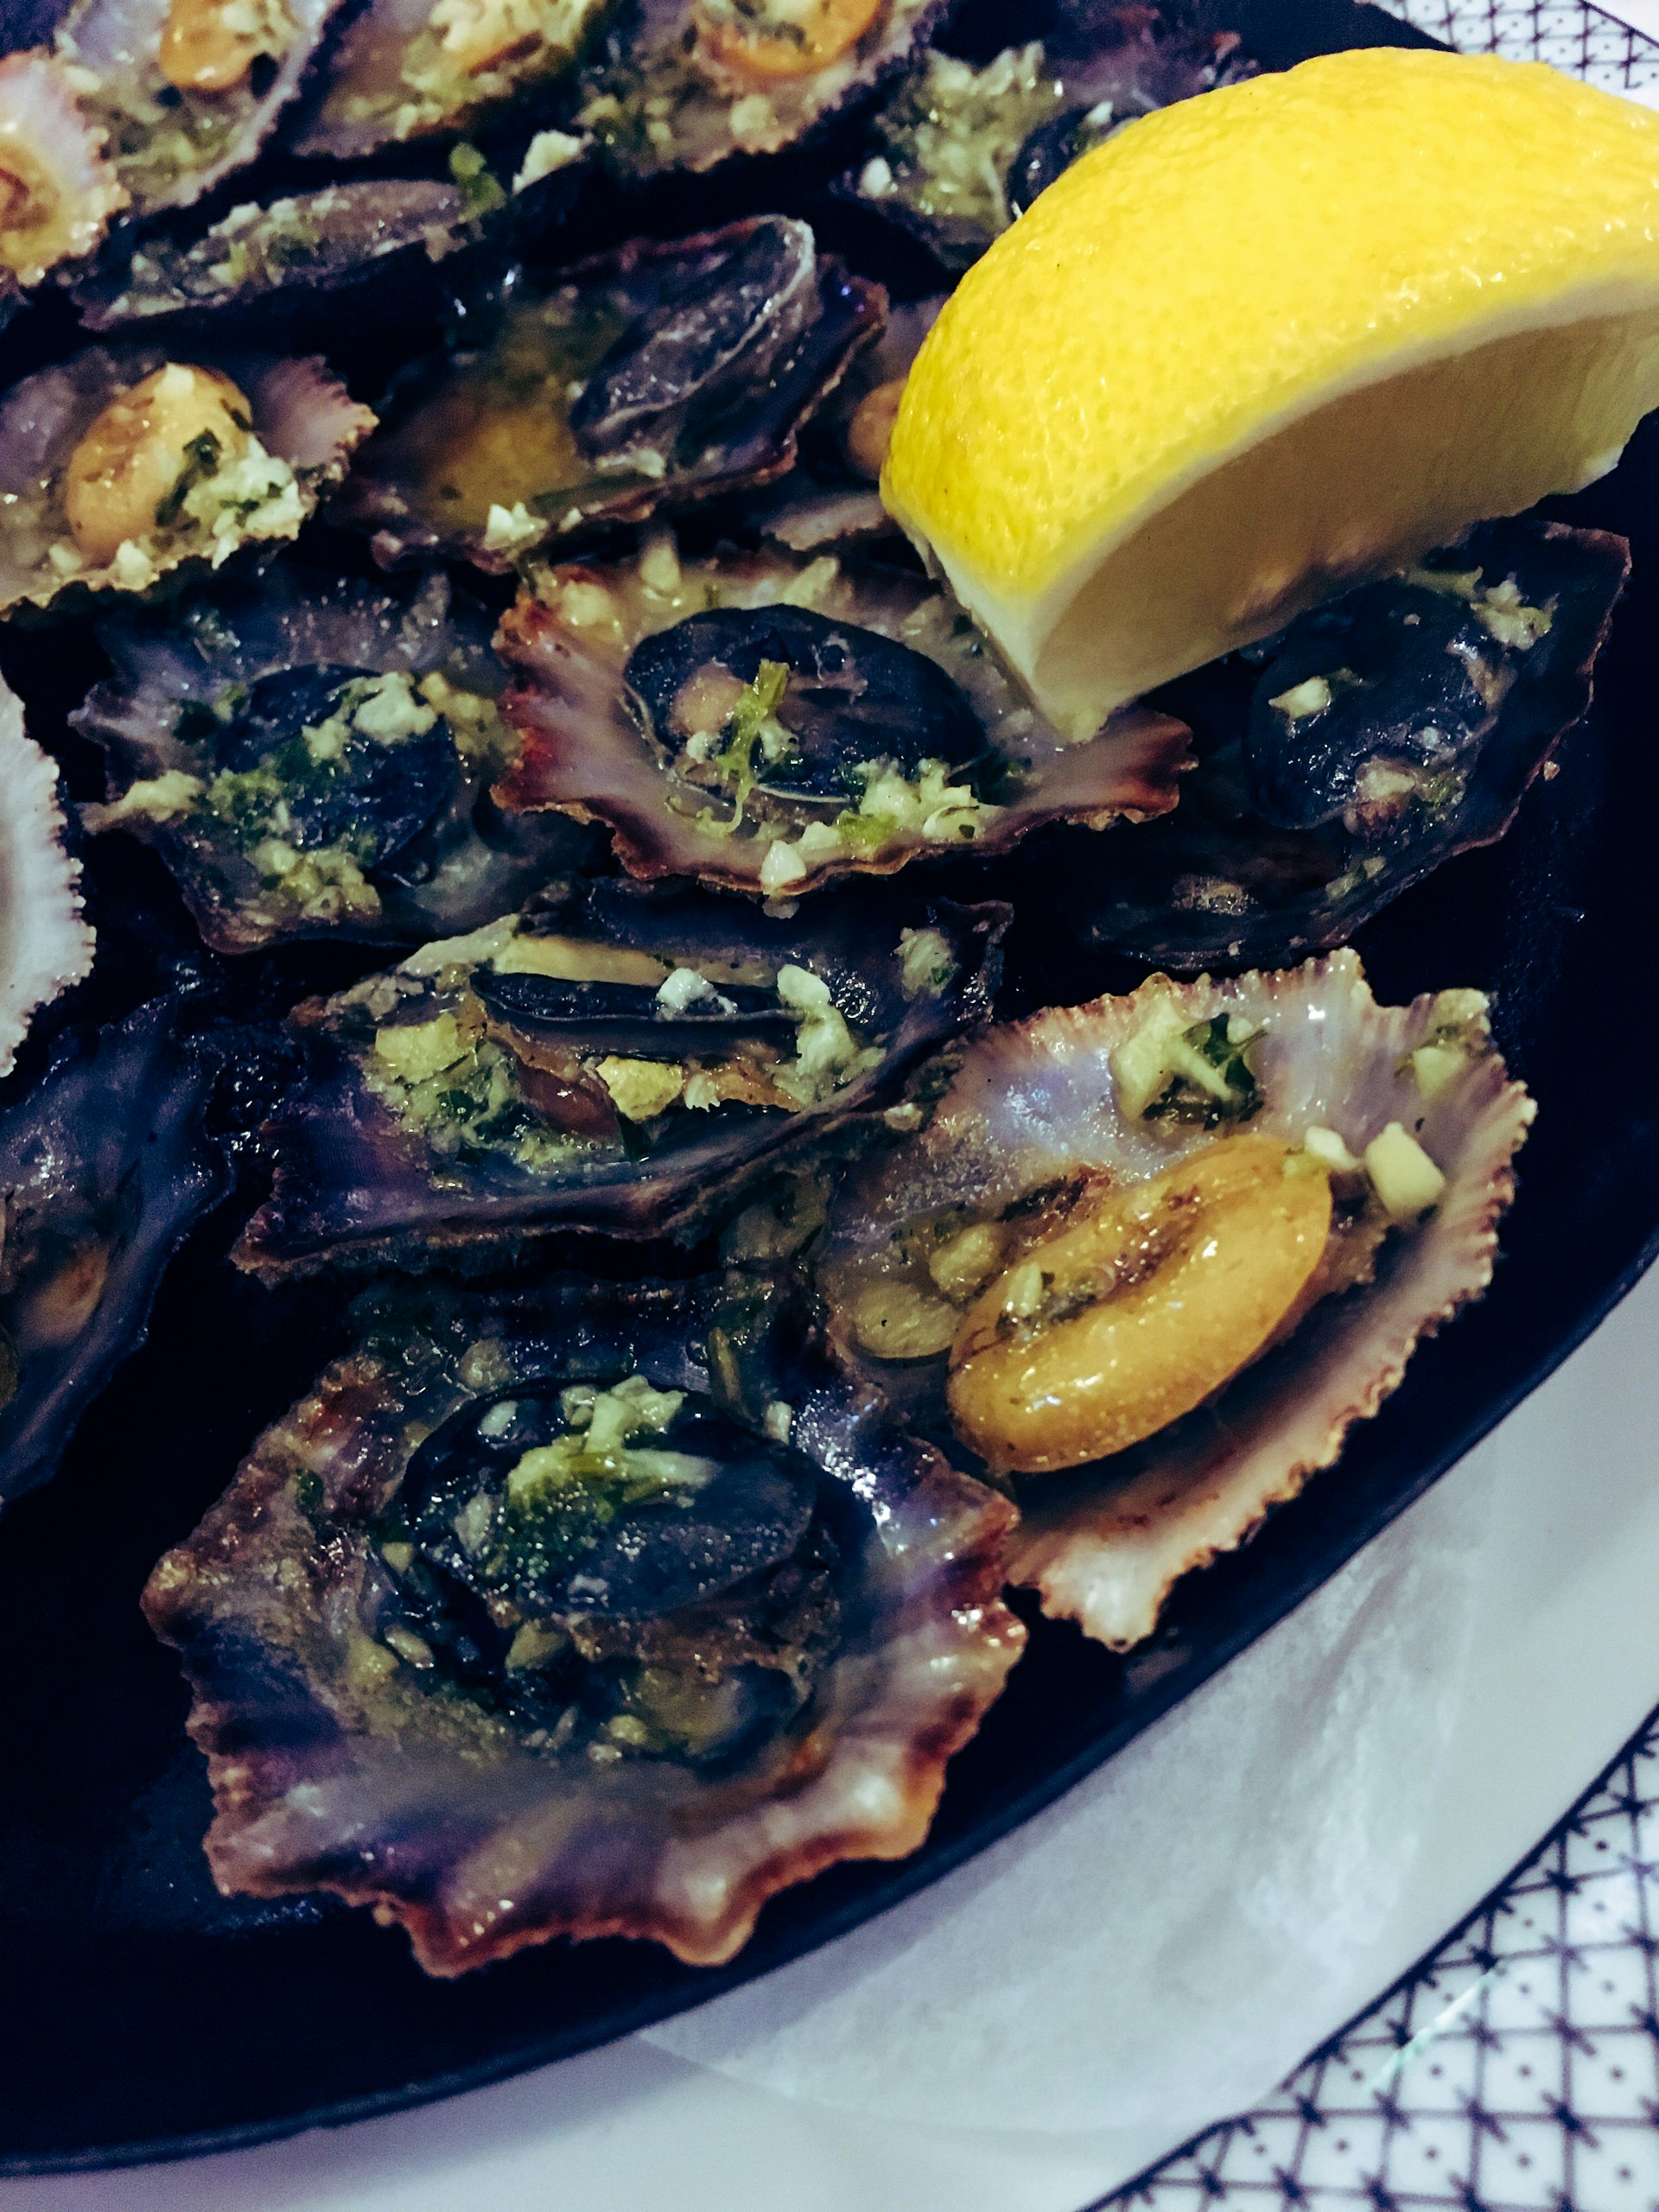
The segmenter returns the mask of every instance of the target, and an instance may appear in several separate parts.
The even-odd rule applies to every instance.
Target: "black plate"
[[[150,1565],[223,1487],[252,1433],[287,1404],[338,1343],[327,1300],[260,1292],[224,1268],[226,1221],[205,1230],[166,1285],[149,1344],[87,1418],[57,1482],[6,1513],[0,1532],[0,1937],[10,1997],[0,2014],[0,2171],[37,2171],[204,2151],[433,2098],[578,2051],[645,2024],[810,1949],[910,1893],[1020,1822],[1115,1751],[1294,1606],[1433,1481],[1578,1342],[1642,1272],[1659,1228],[1659,1034],[1649,982],[1659,761],[1652,734],[1652,649],[1659,580],[1659,416],[1611,480],[1553,512],[1632,538],[1636,580],[1616,621],[1590,725],[1563,745],[1557,777],[1535,787],[1505,844],[1454,863],[1372,925],[1360,942],[1380,997],[1475,982],[1491,991],[1502,1046],[1541,1103],[1496,1283],[1484,1304],[1420,1351],[1404,1386],[1331,1471],[1241,1554],[1184,1586],[1155,1641],[1126,1661],[1063,1626],[1040,1623],[1007,1695],[959,1759],[928,1846],[906,1864],[842,1866],[773,1902],[740,1960],[723,1971],[690,1970],[645,1943],[553,1944],[451,1985],[424,1980],[399,1936],[324,1900],[271,1905],[216,1897],[199,1849],[209,1808],[200,1763],[181,1733],[187,1700],[172,1657],[149,1637],[136,1601]],[[1254,46],[1272,63],[1339,43],[1418,41],[1393,19],[1323,0],[1243,8]],[[1053,982],[1052,951],[1014,938],[1011,1000],[1033,1003],[1021,976]],[[1103,963],[1065,978],[1069,996],[1124,979]]]

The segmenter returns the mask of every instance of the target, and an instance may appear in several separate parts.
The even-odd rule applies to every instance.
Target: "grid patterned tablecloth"
[[[1364,2018],[1310,2059],[1260,2111],[1219,2126],[1107,2203],[1128,2212],[1196,2212],[1215,2206],[1325,2212],[1357,2206],[1381,2212],[1446,2207],[1459,2212],[1659,2212],[1659,1712],[1523,1869]],[[1545,61],[1659,105],[1659,43],[1578,0],[1384,0],[1395,11],[1453,46]]]
[[[1259,2112],[1218,2126],[1109,2202],[1157,2212],[1196,2212],[1215,2205],[1324,2212],[1359,2205],[1382,2212],[1446,2207],[1463,2212],[1653,2212],[1659,2204],[1659,1716],[1658,1713],[1525,1867],[1368,2015],[1310,2059]]]

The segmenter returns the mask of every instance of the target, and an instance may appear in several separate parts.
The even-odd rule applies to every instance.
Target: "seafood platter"
[[[620,2036],[849,1929],[1014,1827],[1225,1663],[1393,1518],[1579,1340],[1643,1268],[1659,1226],[1659,1046],[1651,1014],[1656,455],[1650,296],[1596,374],[1608,423],[1589,458],[1503,466],[1211,620],[1233,515],[1265,543],[1283,500],[1211,486],[1290,430],[1175,466],[1077,585],[1025,588],[1005,547],[1094,464],[1084,418],[1014,397],[976,461],[961,427],[998,283],[1016,287],[1094,188],[1243,114],[1241,180],[1360,79],[1432,50],[1392,16],[1324,0],[67,0],[0,10],[0,1628],[7,1675],[0,1918],[17,1983],[0,2068],[0,2167],[16,2171],[174,2154],[439,2094]],[[1173,239],[1154,285],[1108,262],[1126,384],[1205,226],[1144,201]],[[1192,370],[1231,406],[1269,327],[1240,284],[1236,374]],[[1047,476],[996,523],[999,469],[1040,448]]]

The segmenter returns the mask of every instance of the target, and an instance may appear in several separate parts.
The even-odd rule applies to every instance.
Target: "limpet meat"
[[[667,532],[648,538],[636,560],[541,569],[502,624],[498,644],[520,675],[503,709],[524,741],[517,766],[497,793],[509,809],[554,808],[611,826],[625,867],[643,878],[672,874],[774,897],[794,897],[842,874],[891,873],[917,856],[1001,853],[1043,822],[1142,820],[1173,808],[1188,741],[1184,724],[1146,709],[1127,709],[1087,743],[1065,744],[1035,715],[948,594],[917,575],[854,551],[809,560],[769,552],[683,561]]]
[[[153,1574],[143,1601],[156,1631],[177,1649],[194,1694],[189,1729],[208,1759],[217,1809],[207,1850],[221,1888],[268,1896],[325,1888],[404,1926],[425,1970],[450,1976],[556,1935],[652,1937],[690,1963],[718,1963],[740,1949],[766,1897],[841,1859],[906,1856],[925,1837],[950,1758],[974,1732],[1020,1652],[1024,1630],[996,1599],[1009,1506],[891,1424],[762,1303],[709,1281],[629,1286],[567,1278],[521,1300],[433,1299],[365,1307],[359,1344],[255,1445],[226,1495]]]
[[[1130,996],[1048,1011],[969,1041],[921,1106],[921,1130],[851,1166],[833,1203],[816,1272],[836,1341],[922,1428],[964,1464],[1001,1469],[1022,1513],[1008,1560],[1011,1580],[1037,1588],[1045,1609],[1119,1650],[1146,1639],[1179,1579],[1244,1541],[1268,1513],[1338,1458],[1351,1423],[1373,1415],[1400,1380],[1414,1344],[1485,1288],[1533,1103],[1493,1048],[1481,994],[1451,989],[1393,1008],[1375,1004],[1357,956],[1346,949],[1297,969],[1179,985],[1155,976]]]
[[[682,1230],[733,1203],[760,1170],[884,1099],[920,1055],[986,1012],[1007,909],[925,904],[878,893],[851,899],[827,895],[795,921],[765,916],[743,901],[601,880],[568,898],[421,950],[397,968],[296,1009],[289,1025],[308,1053],[308,1072],[267,1130],[277,1163],[273,1194],[245,1230],[235,1258],[265,1277],[340,1264],[486,1262],[565,1227],[635,1237]]]
[[[118,671],[70,719],[109,755],[108,798],[80,810],[88,831],[123,830],[155,846],[174,874],[207,941],[219,951],[245,952],[292,938],[326,936],[409,941],[475,928],[512,909],[584,855],[583,833],[556,817],[505,817],[489,800],[488,786],[512,770],[518,744],[497,709],[508,674],[489,649],[489,621],[438,573],[399,593],[279,563],[257,582],[197,593],[164,610],[138,610],[100,626],[99,640]]]

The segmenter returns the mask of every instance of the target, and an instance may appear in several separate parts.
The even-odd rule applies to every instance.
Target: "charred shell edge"
[[[1484,1291],[1491,1278],[1498,1220],[1514,1196],[1513,1158],[1535,1113],[1533,1102],[1491,1047],[1472,1058],[1429,1109],[1457,1139],[1457,1151],[1440,1159],[1448,1185],[1437,1212],[1402,1243],[1373,1285],[1315,1306],[1287,1350],[1228,1385],[1226,1432],[1202,1426],[1136,1448],[1132,1469],[1020,1478],[1021,1523],[1010,1548],[1009,1580],[1038,1588],[1046,1613],[1077,1620],[1088,1636],[1122,1651],[1147,1637],[1177,1580],[1247,1541],[1273,1506],[1296,1497],[1310,1475],[1335,1462],[1353,1422],[1372,1417],[1401,1379],[1413,1347]],[[1036,1085],[1045,1103],[1023,1130],[1039,1154],[1058,1149],[1058,1125],[1079,1062],[1106,1090],[1108,1055],[1166,995],[1196,1021],[1228,1011],[1279,1017],[1271,1033],[1334,1051],[1345,1033],[1359,1065],[1339,1095],[1357,1123],[1367,1084],[1394,1083],[1398,1063],[1433,1029],[1437,997],[1428,994],[1400,1008],[1376,1006],[1357,955],[1345,949],[1290,971],[1178,985],[1154,976],[1128,997],[1046,1011],[1023,1023],[994,1029],[967,1046],[931,1124],[944,1142],[953,1109],[974,1116],[976,1097],[1001,1100]],[[830,1239],[849,1232],[874,1196],[884,1231],[906,1217],[877,1161],[867,1175],[855,1171],[831,1212]],[[936,1363],[909,1411],[927,1427],[944,1419]],[[843,1342],[840,1349],[868,1376],[881,1371]],[[1393,1115],[1372,1109],[1363,1116],[1372,1135]],[[1230,1451],[1226,1443],[1255,1427],[1255,1440]],[[975,1139],[964,1132],[952,1155],[967,1154]],[[1270,1077],[1263,1079],[1268,1119],[1273,1115]]]
[[[442,533],[408,512],[388,490],[361,470],[352,474],[329,505],[328,521],[369,533],[372,557],[385,569],[430,554],[462,558],[486,573],[507,575],[519,568],[526,550],[543,556],[565,538],[594,533],[608,525],[641,524],[660,511],[674,512],[772,481],[795,467],[800,429],[838,386],[855,356],[881,334],[887,297],[880,285],[850,272],[838,257],[818,251],[817,262],[822,315],[814,333],[819,366],[798,387],[770,456],[744,469],[677,482],[673,476],[607,492],[573,494],[569,510],[528,549],[490,550],[481,530]],[[764,218],[754,219],[671,241],[635,238],[616,251],[572,264],[549,281],[560,286],[626,279],[653,262],[676,258],[740,238]],[[395,434],[398,423],[395,406],[387,412],[386,429]]]
[[[64,849],[65,819],[60,802],[57,765],[25,734],[22,704],[0,678],[0,787],[6,794],[0,812],[0,1076],[10,1071],[35,1012],[91,972],[94,947],[93,931],[85,919],[78,888],[81,867]]]
[[[229,1169],[217,1145],[202,1133],[202,1112],[218,1065],[209,1048],[179,1039],[169,1003],[157,1000],[94,1037],[61,1044],[45,1076],[0,1116],[0,1175],[17,1206],[39,1173],[67,1184],[70,1196],[89,1185],[103,1209],[138,1200],[135,1221],[114,1237],[108,1278],[91,1316],[68,1343],[31,1357],[55,1370],[42,1382],[25,1353],[18,1394],[0,1414],[0,1495],[9,1498],[39,1485],[52,1474],[79,1419],[118,1365],[141,1345],[163,1270],[187,1234],[229,1186]]]
[[[762,874],[770,847],[764,839],[705,829],[674,803],[675,791],[690,791],[657,754],[629,706],[622,667],[529,589],[502,620],[496,648],[521,674],[503,701],[503,714],[522,739],[518,763],[494,791],[498,803],[513,812],[552,808],[580,822],[607,824],[623,866],[636,878],[684,877],[755,895],[798,896],[848,875],[892,875],[916,859],[999,855],[1046,823],[1072,822],[1099,830],[1122,817],[1141,822],[1167,812],[1178,803],[1177,775],[1189,762],[1187,726],[1148,707],[1127,707],[1090,741],[1065,747],[1053,743],[1018,795],[988,813],[970,848],[901,833],[883,847],[861,852],[854,847],[804,864],[799,874],[773,885]],[[575,569],[569,574],[600,579],[605,571]]]
[[[846,1858],[907,1856],[927,1834],[950,1758],[976,1731],[1020,1652],[1025,1631],[996,1599],[1010,1508],[880,1419],[870,1399],[823,1370],[798,1399],[791,1441],[869,1508],[874,1618],[831,1664],[844,1704],[817,1771],[739,1783],[709,1824],[686,1818],[684,1795],[660,1807],[606,1789],[601,1771],[537,1762],[489,1808],[488,1781],[524,1757],[515,1745],[494,1762],[442,1754],[417,1765],[397,1735],[378,1739],[357,1723],[340,1672],[319,1683],[289,1630],[299,1591],[325,1618],[359,1518],[402,1477],[409,1407],[394,1370],[361,1350],[327,1369],[315,1389],[257,1443],[224,1498],[153,1573],[143,1602],[154,1630],[178,1649],[194,1694],[188,1730],[207,1758],[217,1810],[207,1848],[220,1888],[268,1896],[321,1887],[404,1926],[423,1968],[448,1977],[556,1936],[654,1938],[690,1964],[719,1964],[740,1950],[768,1897]],[[631,1308],[666,1344],[639,1362],[673,1384],[709,1387],[701,1329],[710,1315],[707,1287],[684,1283],[632,1288],[567,1281],[536,1299],[458,1306],[449,1331],[454,1346],[486,1339],[506,1367],[513,1325],[606,1328]],[[323,1554],[294,1499],[296,1476],[320,1477],[343,1538]],[[416,1442],[472,1394],[454,1378],[419,1402]],[[438,1833],[424,1849],[398,1853],[398,1830],[426,1815]],[[532,1359],[505,1382],[548,1369]]]
[[[911,920],[945,931],[958,963],[955,976],[938,995],[912,1001],[890,1030],[882,1061],[821,1103],[665,1157],[655,1173],[640,1173],[639,1162],[608,1182],[559,1186],[496,1208],[460,1194],[445,1218],[442,1192],[434,1191],[426,1217],[378,1230],[329,1235],[288,1225],[291,1214],[321,1216],[326,1202],[318,1168],[379,1187],[425,1177],[423,1162],[378,1103],[368,1098],[348,1058],[321,1034],[330,1001],[308,1000],[289,1018],[296,1035],[311,1043],[315,1071],[264,1130],[276,1156],[271,1195],[248,1222],[231,1255],[238,1266],[267,1281],[308,1276],[330,1268],[387,1265],[415,1270],[452,1264],[472,1273],[532,1248],[538,1240],[568,1230],[591,1231],[614,1238],[684,1237],[701,1229],[716,1211],[734,1208],[750,1184],[804,1144],[821,1141],[889,1095],[912,1065],[950,1035],[986,1018],[1010,910],[992,901],[968,906],[941,899],[906,908]],[[710,959],[752,927],[753,908],[724,917],[704,906],[705,938],[696,939],[670,916],[652,935],[621,931],[615,941],[661,947],[667,957],[695,958],[697,941]],[[811,963],[814,943],[804,932],[797,949],[779,955]]]

